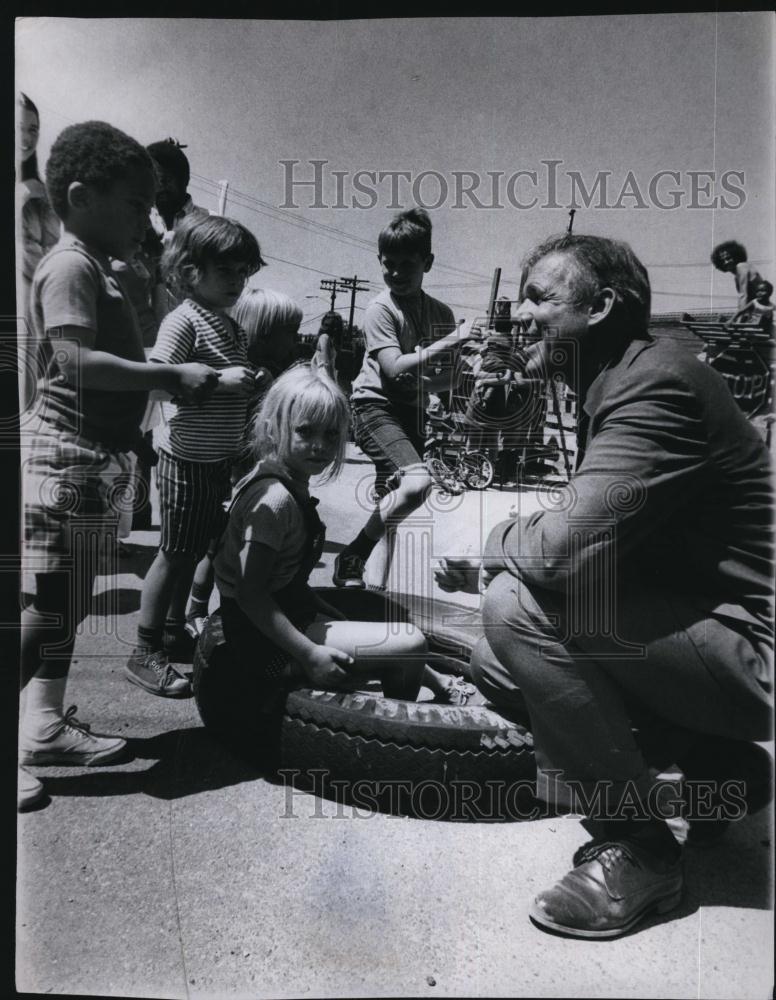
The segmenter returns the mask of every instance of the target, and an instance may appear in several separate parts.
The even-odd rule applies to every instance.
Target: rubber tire
[[[467,470],[464,475],[466,485],[473,490],[484,490],[492,484],[494,477],[494,465],[488,456],[482,452],[466,452],[463,457],[463,465]],[[468,470],[468,464],[477,462],[477,470]]]
[[[437,781],[500,782],[533,781],[536,772],[531,733],[485,706],[454,706],[407,702],[371,694],[300,689],[287,692],[248,675],[229,660],[218,613],[212,615],[195,651],[193,666],[193,692],[203,724],[215,735],[237,746],[239,751],[276,769],[310,773],[322,767],[340,780]],[[431,649],[452,645],[449,634],[435,635],[429,607],[418,601],[419,615],[410,617],[427,636]],[[385,606],[380,596],[361,591],[338,601],[351,607]],[[451,670],[464,664],[463,658],[441,653]],[[460,633],[452,642],[457,652],[471,647]],[[330,591],[320,590],[325,600],[332,596]],[[470,639],[476,639],[476,630],[470,626]]]

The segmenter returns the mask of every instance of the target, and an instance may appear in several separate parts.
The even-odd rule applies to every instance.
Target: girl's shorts
[[[352,404],[353,429],[356,444],[374,463],[376,472],[375,491],[378,498],[396,487],[398,480],[396,473],[411,466],[423,464],[422,456],[425,449],[425,412],[417,407],[370,401]]]
[[[58,433],[52,429],[51,433],[41,432],[24,444],[21,455],[21,480],[24,516],[23,568],[25,573],[48,573],[65,570],[72,571],[77,558],[89,565],[94,572],[117,572],[116,539],[123,522],[130,518],[135,501],[131,458],[126,453],[114,451],[103,444],[72,433]]]
[[[221,534],[226,523],[224,504],[231,495],[231,459],[215,462],[191,462],[179,459],[160,449],[157,470],[161,524],[160,548],[167,553],[187,554],[200,559],[206,552],[210,542]]]

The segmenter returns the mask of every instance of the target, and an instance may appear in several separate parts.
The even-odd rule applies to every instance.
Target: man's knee
[[[551,638],[551,628],[558,621],[556,603],[550,594],[530,588],[521,577],[502,570],[491,582],[484,594],[482,608],[482,618],[486,628],[495,630],[501,627],[507,627],[519,632],[540,634],[545,639]]]

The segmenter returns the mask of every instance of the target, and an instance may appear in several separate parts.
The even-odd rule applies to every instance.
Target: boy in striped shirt
[[[248,362],[245,331],[225,312],[236,302],[248,277],[264,265],[256,238],[237,221],[214,216],[188,219],[177,229],[162,258],[162,269],[174,291],[186,297],[163,321],[150,360],[168,365],[202,361],[220,373],[218,388],[201,407],[178,399],[166,404],[167,420],[156,441],[160,457],[157,469],[161,520],[161,546],[146,576],[142,593],[137,646],[126,667],[127,680],[154,694],[167,697],[185,697],[191,694],[189,679],[175,668],[168,654],[185,643],[185,607],[195,567],[223,526],[223,503],[230,494],[230,470],[242,440],[249,401],[254,392],[254,373]]]

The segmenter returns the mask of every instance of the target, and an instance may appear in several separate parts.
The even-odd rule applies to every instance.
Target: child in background
[[[27,315],[30,289],[35,270],[44,256],[58,241],[60,234],[60,221],[50,204],[43,183],[40,179],[36,153],[40,131],[39,111],[33,101],[21,92],[18,98],[18,133],[16,155],[17,159],[16,170],[18,208],[20,219],[20,256],[23,281],[21,298],[19,304],[21,314]]]
[[[731,327],[738,323],[754,325],[759,325],[764,329],[769,330],[772,326],[774,307],[770,299],[773,289],[772,284],[764,279],[760,279],[755,286],[753,299],[745,304],[732,318],[726,326]]]
[[[341,338],[342,320],[338,313],[326,313],[322,319],[317,336],[313,361],[319,367],[323,367],[332,380],[337,381],[336,360],[339,350],[339,345],[333,333],[339,319],[338,323]]]
[[[49,202],[44,185],[40,178],[36,153],[40,131],[40,122],[37,107],[25,94],[19,93],[17,104],[16,187],[17,303],[17,315],[27,318],[30,307],[30,289],[35,270],[43,257],[58,241],[60,234],[60,222]],[[20,413],[29,410],[34,397],[34,386],[40,374],[39,344],[32,338],[29,323],[19,330],[19,379]]]
[[[230,471],[242,439],[249,400],[254,393],[254,374],[248,363],[246,335],[226,311],[238,300],[247,278],[264,264],[256,238],[240,223],[223,217],[194,217],[183,222],[176,230],[162,258],[163,271],[175,289],[186,296],[178,307],[164,318],[150,360],[175,366],[195,360],[206,362],[221,373],[214,395],[200,407],[179,400],[158,438],[159,463],[157,467],[161,523],[161,546],[146,576],[142,592],[137,646],[125,669],[128,680],[155,695],[183,698],[191,693],[189,681],[170,661],[190,658],[193,643],[185,628],[185,611],[195,567],[223,526],[223,503],[230,493]]]
[[[412,209],[398,214],[378,236],[378,255],[387,289],[370,303],[365,314],[366,353],[351,398],[356,444],[375,462],[377,506],[358,536],[338,555],[334,570],[334,585],[341,587],[363,587],[365,562],[389,528],[393,529],[424,502],[433,482],[422,459],[425,440],[425,410],[429,400],[429,391],[450,390],[457,352],[466,341],[477,336],[474,331],[460,332],[449,307],[423,292],[422,283],[434,260],[431,250],[431,220],[423,209]]]
[[[64,697],[78,623],[86,616],[100,559],[112,559],[120,505],[115,502],[128,473],[127,451],[136,444],[148,390],[160,388],[193,404],[214,387],[218,374],[205,364],[147,364],[135,314],[111,270],[109,257],[129,259],[142,241],[155,190],[155,175],[150,157],[138,142],[104,122],[88,122],[67,127],[54,142],[47,165],[47,183],[52,205],[63,224],[63,236],[38,266],[32,286],[31,317],[47,363],[40,385],[39,425],[29,445],[23,440],[24,545],[25,569],[36,574],[34,602],[22,612],[21,661],[25,700],[20,725],[20,764],[87,767],[115,760],[125,749],[124,739],[93,733],[75,718],[75,707],[64,713]],[[28,807],[42,795],[42,786],[31,774],[20,773],[19,807]]]
[[[249,406],[248,420],[239,455],[232,472],[232,481],[242,478],[255,464],[253,453],[252,419],[262,398],[274,380],[296,360],[296,338],[303,314],[302,309],[289,297],[281,293],[264,289],[246,289],[231,312],[232,316],[246,335],[248,363],[255,369],[255,383],[257,395]],[[186,615],[186,630],[194,639],[201,633],[208,615],[209,603],[214,584],[213,565],[214,548],[211,544],[206,555],[197,566],[192,584],[190,600]]]

